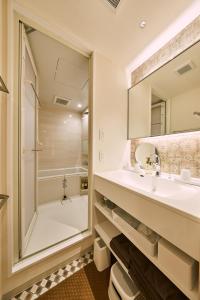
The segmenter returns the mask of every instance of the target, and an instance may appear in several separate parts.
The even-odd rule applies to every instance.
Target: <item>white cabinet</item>
[[[123,220],[119,220],[119,218],[113,218],[113,212],[104,207],[98,200],[104,196],[142,223],[143,223],[169,242],[181,250],[180,253],[185,252],[184,254],[188,261],[195,261],[195,268],[199,266],[200,242],[200,224],[180,213],[180,214],[164,205],[159,205],[152,199],[150,199],[132,191],[118,184],[98,176],[95,176],[94,185],[96,200],[95,206],[97,211],[108,220],[102,223],[102,217],[97,218],[97,224],[95,228],[98,233],[108,246],[110,240],[117,235],[115,229],[122,233],[157,267],[190,299],[199,299],[199,285],[197,272],[195,278],[190,280],[193,271],[189,272],[188,279],[189,284],[187,285],[179,279],[177,274],[170,271],[159,257],[158,253],[150,253],[141,242],[141,238],[139,241],[130,229],[130,225]],[[110,233],[110,229],[112,227],[112,233]],[[182,262],[182,265],[184,269],[184,262]],[[174,268],[176,268],[176,264],[175,262]],[[107,234],[108,229],[109,233]]]

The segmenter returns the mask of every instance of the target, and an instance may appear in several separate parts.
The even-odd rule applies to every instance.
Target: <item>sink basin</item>
[[[164,197],[177,197],[175,196],[183,197],[187,194],[188,195],[189,192],[190,195],[195,194],[196,190],[194,186],[189,186],[186,184],[181,183],[165,178],[161,177],[157,177],[150,175],[140,176],[139,174],[124,170],[116,170],[118,171],[113,171],[107,173],[110,178],[121,182],[134,188],[139,189],[152,194]]]
[[[150,175],[146,175],[142,177],[138,174],[130,171],[124,170],[115,170],[117,171],[104,172],[97,175],[116,183],[138,193],[158,201],[162,203],[175,208],[179,210],[200,218],[200,187],[190,185],[169,179],[162,176],[157,177]]]

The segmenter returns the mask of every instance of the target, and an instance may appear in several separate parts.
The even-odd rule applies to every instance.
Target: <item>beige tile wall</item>
[[[190,169],[193,177],[200,177],[200,133],[188,134],[172,135],[170,136],[149,138],[134,140],[131,141],[131,160],[133,165],[135,162],[135,152],[137,145],[141,143],[148,142],[154,144],[158,151],[161,161],[161,172],[180,174],[180,170],[183,168],[187,168]]]
[[[39,169],[46,169],[59,168],[79,166],[81,165],[81,114],[73,112],[69,112],[62,109],[41,108],[39,111],[39,141],[42,145],[40,147],[43,151],[39,153]],[[70,119],[70,114],[72,116]]]

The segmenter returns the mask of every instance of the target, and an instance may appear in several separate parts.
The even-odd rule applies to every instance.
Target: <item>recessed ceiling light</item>
[[[139,23],[139,27],[142,29],[145,28],[146,24],[146,22],[147,21],[143,20]]]
[[[69,118],[72,118],[72,114],[69,114]]]
[[[79,103],[77,106],[77,107],[81,108],[82,106],[83,105]]]

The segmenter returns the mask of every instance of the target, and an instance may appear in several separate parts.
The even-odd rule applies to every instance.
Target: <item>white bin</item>
[[[118,262],[117,262],[112,266],[110,274],[110,280],[108,292],[109,298],[111,300],[139,300],[141,296],[140,292],[135,284],[125,272],[122,268]]]
[[[192,290],[198,280],[198,264],[195,260],[167,241],[163,239],[160,239],[158,243],[158,261],[167,272],[176,279],[177,282],[181,285],[189,290]]]
[[[94,262],[98,271],[100,272],[104,270],[110,266],[111,259],[110,255],[110,251],[109,250],[101,238],[100,239],[99,237],[94,240]]]
[[[112,211],[113,220],[120,226],[122,233],[126,233],[126,235],[132,243],[140,247],[144,250],[146,254],[153,256],[156,256],[157,254],[159,235],[157,235],[154,231],[153,236],[154,234],[154,239],[152,240],[138,231],[138,227],[140,223],[140,222],[133,217],[129,215],[121,209],[117,208]]]

